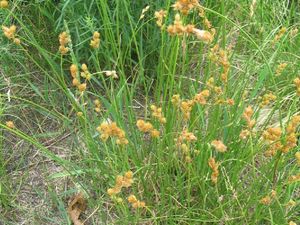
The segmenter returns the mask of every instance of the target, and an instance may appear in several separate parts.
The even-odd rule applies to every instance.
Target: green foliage
[[[2,143],[7,141],[7,132],[39,149],[43,156],[62,167],[63,171],[53,173],[47,178],[49,195],[46,201],[50,201],[58,211],[57,215],[50,213],[46,216],[37,216],[40,223],[55,223],[54,216],[69,224],[66,199],[79,190],[87,195],[91,224],[107,223],[124,224],[286,224],[290,221],[299,222],[299,182],[289,183],[288,178],[300,173],[294,154],[300,148],[294,147],[287,153],[277,152],[272,158],[264,157],[268,146],[263,140],[263,132],[269,127],[280,127],[284,132],[291,118],[299,113],[299,100],[293,80],[299,76],[299,33],[291,38],[290,32],[299,26],[299,10],[295,2],[285,1],[257,1],[253,17],[249,16],[250,1],[207,1],[203,4],[207,17],[217,31],[213,43],[207,44],[191,36],[170,36],[167,31],[156,26],[154,12],[163,9],[167,10],[166,25],[173,24],[175,13],[172,7],[173,1],[144,1],[67,0],[63,1],[14,1],[9,8],[1,11],[1,19],[4,26],[17,25],[17,34],[22,43],[19,47],[2,37],[1,60],[7,80],[3,80],[1,100],[6,98],[9,89],[11,101],[1,101],[0,200],[7,212],[9,205],[19,208],[15,193],[10,203],[8,190],[12,182],[22,185],[22,181],[11,181],[7,173],[7,162],[5,150]],[[58,134],[70,133],[72,144],[68,145],[68,157],[61,157],[43,144],[43,138],[55,136],[45,125],[40,115],[59,125]],[[96,129],[102,122],[113,121],[124,131],[129,142],[128,146],[118,146],[114,138],[103,141]],[[192,100],[196,94],[208,88],[211,92],[206,104],[194,104],[189,120],[184,120],[183,110],[171,103],[172,95],[179,94],[182,101]],[[119,203],[107,194],[107,189],[115,186],[115,177],[129,170],[134,171],[134,183],[130,189],[123,189],[119,195],[125,202]],[[73,86],[69,68],[71,64],[77,64],[79,72],[83,63],[87,64],[92,77],[85,92],[81,93]],[[219,76],[225,69],[210,58],[211,48],[217,44],[228,53],[230,68],[228,81],[224,82]],[[252,118],[257,121],[253,134],[241,141],[239,133],[248,126],[242,114],[249,104],[255,110]],[[154,139],[138,130],[136,124],[138,119],[149,121],[160,131],[160,138]],[[185,129],[195,134],[197,141],[187,144],[190,151],[188,155],[182,153],[177,140]],[[71,38],[69,53],[63,56],[58,50],[58,34],[67,31]],[[206,29],[202,19],[195,10],[183,19],[184,24],[193,23],[198,29]],[[147,208],[138,210],[132,209],[126,199],[130,193],[145,201]],[[55,179],[71,179],[71,189],[55,194]],[[162,125],[151,113],[150,108],[152,104],[162,107],[162,112],[168,122]],[[212,156],[219,164],[219,176],[216,185],[211,180],[212,168],[207,163]],[[229,149],[224,153],[217,152],[211,144],[213,140],[222,140]],[[261,109],[261,97],[271,91],[277,99]],[[100,32],[100,49],[93,49],[89,46],[94,31]],[[37,115],[37,122],[28,121],[28,115],[10,116],[18,113],[17,107],[30,110],[30,116]],[[271,195],[272,190],[277,192],[270,205],[261,204],[261,199]],[[283,26],[288,29],[274,45],[273,40]],[[12,118],[16,121],[16,129],[9,129],[4,123]],[[275,76],[279,63],[288,64],[280,76]],[[105,71],[117,71],[119,79],[105,76]],[[94,99],[99,99],[102,105],[100,113],[95,111]],[[140,18],[142,11],[148,4],[150,7],[144,18]],[[295,207],[286,207],[291,198],[296,201]],[[207,85],[214,77],[214,88]],[[230,99],[234,99],[234,105],[226,104]],[[44,131],[40,133],[35,130],[35,126]],[[221,88],[222,93],[218,94],[215,88]],[[285,133],[280,140],[285,144]],[[23,170],[21,165],[14,170]]]

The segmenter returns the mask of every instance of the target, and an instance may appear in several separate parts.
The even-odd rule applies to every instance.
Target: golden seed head
[[[113,188],[109,188],[107,191],[107,194],[111,196],[115,194],[115,190]]]
[[[167,15],[167,11],[163,10],[159,10],[161,11],[156,11],[154,15],[156,19],[156,24],[160,27],[164,26],[163,25],[163,20],[166,16]]]
[[[86,64],[82,64],[81,67],[84,72],[87,72],[88,70],[88,68]]]
[[[123,203],[123,199],[121,197],[117,197],[119,198],[116,198],[116,202],[119,203]]]
[[[222,153],[227,151],[227,146],[225,145],[224,144],[222,141],[218,140],[215,140],[211,142],[211,144],[217,151]]]
[[[261,205],[262,204],[265,205],[269,205],[271,202],[271,198],[268,196],[264,197],[260,200]]]
[[[8,39],[12,39],[13,41],[17,38],[15,38],[15,34],[17,27],[14,25],[9,26],[11,27],[2,26],[2,31],[3,29],[4,34]],[[18,41],[19,40],[15,41],[18,42]]]
[[[80,85],[80,81],[76,78],[75,77],[72,81],[73,86],[79,86]]]
[[[83,116],[83,112],[77,112],[77,116],[79,117]]]
[[[129,203],[136,203],[137,202],[137,198],[133,195],[130,195],[127,200],[128,200]]]
[[[116,184],[119,186],[121,186],[123,182],[123,176],[122,175],[118,175],[116,178]]]
[[[175,9],[174,10],[180,11],[183,15],[186,15],[192,10],[198,6],[199,6],[199,4],[198,0],[178,0],[171,6]]]
[[[248,130],[242,130],[239,136],[242,140],[245,140],[249,135],[250,137],[251,132]]]
[[[96,31],[93,33],[93,38],[95,39],[99,39],[100,37],[100,33]]]
[[[160,132],[158,130],[154,129],[152,130],[151,131],[151,137],[156,138],[158,138],[160,134]]]
[[[77,74],[78,70],[77,66],[74,64],[73,63],[70,67],[70,72],[72,77],[75,78]]]
[[[15,33],[16,32],[16,28],[18,28],[14,25],[13,25],[9,27],[9,31],[12,33]]]
[[[154,111],[158,108],[154,105],[151,105],[150,107],[152,111]]]
[[[63,31],[65,32],[60,33],[59,36],[59,41],[61,45],[67,45],[65,44],[69,43],[70,39],[69,41],[69,37],[67,33],[68,32]]]
[[[143,208],[146,206],[145,202],[143,201],[140,202],[140,207]]]
[[[78,89],[80,92],[84,92],[86,89],[87,84],[85,83],[80,84],[78,85]]]
[[[14,122],[12,121],[6,121],[6,126],[10,128],[10,129],[14,129],[15,127]]]
[[[101,104],[100,100],[96,99],[95,101],[94,99],[94,104],[98,107],[102,106],[101,105]]]
[[[21,40],[18,38],[14,38],[14,42],[16,45],[20,45],[21,44]]]
[[[300,87],[300,78],[295,78],[294,81],[293,81],[296,86],[296,87]]]
[[[68,53],[69,49],[68,47],[63,46],[59,46],[59,50],[62,55],[64,55]]]
[[[8,8],[9,4],[8,1],[4,0],[2,0],[0,3],[0,8]]]
[[[178,95],[173,95],[171,101],[173,105],[178,106],[180,102],[180,95],[176,94]]]
[[[120,128],[119,128],[115,122],[110,123],[104,122],[97,128],[97,130],[100,134],[101,132],[100,138],[104,141],[105,141],[110,137],[116,137],[116,143],[119,145],[126,145],[130,142],[125,138],[125,132]]]
[[[127,171],[124,176],[128,179],[132,179],[133,177],[133,172],[131,171]]]

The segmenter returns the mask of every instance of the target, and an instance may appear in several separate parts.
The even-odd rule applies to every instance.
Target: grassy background
[[[0,18],[3,25],[17,24],[22,46],[15,46],[2,35],[0,39],[1,105],[0,193],[1,209],[0,221],[4,224],[71,224],[66,211],[68,199],[78,191],[84,192],[88,200],[88,209],[82,218],[87,218],[88,224],[286,224],[290,221],[299,222],[299,183],[287,184],[287,177],[300,172],[293,158],[297,148],[284,155],[279,154],[271,158],[264,158],[265,145],[261,142],[261,132],[267,127],[276,125],[284,128],[286,120],[299,111],[299,99],[296,95],[293,81],[299,74],[299,34],[291,39],[288,32],[299,26],[299,1],[257,1],[254,16],[250,19],[249,12],[251,1],[203,1],[207,16],[218,32],[212,45],[218,43],[223,48],[231,46],[230,58],[231,68],[228,84],[224,90],[224,97],[234,99],[235,106],[216,105],[211,102],[208,106],[195,108],[188,123],[183,122],[178,111],[171,105],[170,98],[175,94],[180,94],[184,100],[190,98],[204,88],[207,80],[213,75],[216,79],[220,69],[208,60],[209,46],[188,36],[183,43],[183,38],[171,37],[155,25],[154,12],[162,8],[168,10],[167,24],[172,23],[175,13],[170,7],[175,1],[109,1],[99,0],[75,1],[11,1],[9,9],[1,9]],[[105,190],[114,185],[115,176],[130,169],[134,172],[135,184],[130,191],[146,202],[148,209],[135,212],[126,204],[118,204],[110,199]],[[153,103],[161,106],[168,122],[162,129],[163,135],[158,141],[149,140],[136,130],[136,119],[142,118],[150,121],[157,127],[161,126],[150,116],[149,107]],[[96,127],[109,117],[125,130],[130,143],[126,148],[121,148],[112,141],[104,143],[99,140]],[[177,152],[174,139],[185,126],[196,134],[198,140],[191,148],[201,150],[191,164],[185,163]],[[85,63],[94,75],[85,94],[81,97],[72,86],[68,67],[73,63],[78,64]],[[259,135],[245,142],[238,140],[239,133],[245,124],[241,118],[244,108],[250,104],[256,109],[255,118],[263,121],[257,128]],[[58,51],[58,34],[66,29],[73,39],[70,54],[63,58]],[[206,162],[213,155],[221,163],[219,183],[215,186],[210,182],[211,171]],[[208,143],[217,138],[222,139],[229,149],[226,154],[216,154]],[[271,91],[278,97],[273,104],[263,109],[258,108],[261,96]],[[89,48],[90,39],[95,29],[101,33],[101,46],[96,51]],[[269,207],[258,202],[273,189],[277,190],[277,198]],[[105,70],[116,70],[121,79],[113,80],[96,73]],[[289,30],[275,46],[270,43],[283,25]],[[192,13],[184,20],[195,23],[200,29],[203,25],[197,13]],[[93,101],[96,97],[102,102],[104,110],[99,114],[93,111]],[[280,77],[275,76],[276,66],[285,61],[289,65]],[[17,129],[10,130],[5,126],[6,120],[14,120]],[[139,19],[143,8],[149,4],[150,8],[143,19]],[[292,198],[298,203],[290,209],[285,205]],[[75,115],[80,110],[85,115],[79,118]],[[274,183],[274,170],[277,175]],[[186,50],[181,46],[186,43]],[[224,85],[218,80],[218,85]]]

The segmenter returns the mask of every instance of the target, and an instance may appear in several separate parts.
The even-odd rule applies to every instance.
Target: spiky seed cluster
[[[9,4],[10,3],[6,0],[1,0],[0,3],[0,8],[8,8]]]
[[[92,41],[91,39],[90,46],[95,49],[99,48],[100,44],[100,33],[96,31],[93,33]]]
[[[250,136],[252,132],[252,128],[253,128],[256,122],[254,119],[251,119],[253,114],[253,110],[251,106],[248,106],[245,110],[243,114],[243,118],[246,122],[247,124],[247,128],[242,130],[239,136],[240,136],[240,138],[244,140],[245,139],[249,136]]]
[[[248,106],[245,110],[243,114],[243,117],[247,123],[248,128],[252,129],[256,122],[253,118],[252,120],[251,118],[254,112],[253,111],[253,110],[251,106]]]
[[[281,128],[277,127],[275,128],[269,128],[265,131],[264,131],[263,135],[264,139],[270,142],[278,141],[280,139],[282,132]]]
[[[281,128],[269,128],[263,133],[263,137],[269,144],[269,148],[267,152],[266,151],[266,156],[274,156],[278,150],[283,151],[281,152],[285,153],[289,152],[292,149],[297,146],[297,137],[296,130],[297,128],[300,124],[300,116],[294,116],[288,124],[285,131],[285,135],[283,135]]]
[[[177,143],[177,145],[180,149],[184,158],[185,162],[190,163],[192,162],[192,157],[191,159],[190,153],[191,153],[188,145],[192,142],[194,142],[198,139],[197,138],[192,132],[188,132],[185,128],[181,133],[177,140],[176,138],[175,140]],[[195,150],[194,153],[196,154]]]
[[[194,142],[198,139],[197,138],[192,132],[188,132],[185,128],[180,135],[178,139],[175,139],[175,140],[177,143],[177,145],[180,149],[184,158],[185,162],[190,163],[192,162],[192,159],[190,155],[190,150],[188,146],[189,143]]]
[[[77,86],[77,87],[79,91],[79,92],[83,93],[86,89],[87,85],[86,83],[82,83]]]
[[[218,140],[213,140],[211,143],[211,144],[216,150],[217,151],[222,153],[227,151],[227,147],[222,141]]]
[[[15,127],[14,122],[12,121],[6,121],[6,126],[11,129],[14,129]]]
[[[15,37],[15,35],[17,27],[14,25],[9,26],[11,27],[2,26],[2,29],[4,34],[8,39],[12,40],[15,44],[19,45],[21,43],[20,39]]]
[[[79,113],[78,111],[76,115],[79,117],[82,117],[83,116],[83,112],[80,111]]]
[[[181,133],[181,134],[178,139],[179,144],[180,143],[183,143],[184,141],[189,142],[193,142],[197,140],[197,138],[192,132],[188,132],[188,130],[184,129]]]
[[[172,104],[176,107],[179,107],[180,106],[181,98],[180,100],[180,95],[176,94],[177,95],[173,95],[171,100]]]
[[[239,138],[243,140],[247,139],[247,136],[248,138],[251,134],[251,132],[247,129],[243,129],[240,133],[239,137],[241,137]]]
[[[81,84],[80,79],[78,76],[78,69],[77,65],[73,64],[70,67],[70,72],[73,79],[72,81],[72,85],[78,88],[78,90],[82,93],[86,90],[87,86],[86,82]],[[82,77],[86,79],[86,80],[90,80],[91,79],[91,75],[88,70],[88,68],[86,64],[82,64],[81,69],[82,69],[81,76]]]
[[[211,180],[214,184],[216,184],[218,179],[219,173],[218,169],[219,165],[220,164],[216,162],[215,159],[216,158],[209,158],[208,163],[209,167],[212,169]]]
[[[277,128],[279,127],[275,128],[269,128],[265,131],[263,133],[263,139],[267,141],[269,145],[268,149],[265,153],[265,156],[270,157],[275,155],[277,151],[281,149],[282,147],[282,145],[280,141],[282,133],[282,132],[281,128]]]
[[[285,153],[289,152],[289,150],[290,150],[297,146],[297,137],[296,130],[297,128],[300,124],[300,115],[292,117],[292,118],[290,122],[286,128],[286,136],[285,140],[283,144],[282,152]]]
[[[128,140],[126,139],[124,130],[123,130],[117,126],[118,125],[114,122],[110,123],[106,122],[103,122],[97,129],[98,132],[101,133],[100,138],[104,141],[108,141],[106,140],[110,137],[116,137],[116,143],[119,145],[126,145],[128,144]]]
[[[199,103],[201,105],[206,105],[207,103],[207,99],[210,95],[210,91],[208,90],[204,90],[194,96],[194,102]]]
[[[117,75],[116,71],[112,70],[113,71],[104,71],[104,72],[107,77],[112,77],[114,79],[118,79],[118,75]]]
[[[231,99],[227,99],[226,102],[228,105],[233,106],[235,103],[234,99],[230,98]]]
[[[190,34],[191,32],[192,34],[192,29],[189,25],[189,27],[188,31],[190,31],[190,33],[186,32],[187,28],[188,27],[184,26],[180,16],[180,14],[176,14],[175,17],[174,23],[173,24],[168,26],[167,30],[170,35],[178,35],[180,36],[186,33]]]
[[[78,73],[78,69],[77,65],[73,64],[70,66],[70,71],[72,78],[76,78]]]
[[[260,107],[264,107],[268,105],[272,102],[276,100],[277,98],[274,94],[270,93],[263,95],[262,99],[261,100]]]
[[[77,65],[73,64],[70,66],[70,73],[73,79],[72,80],[72,85],[78,87],[80,84],[80,80],[78,78],[78,69]]]
[[[295,78],[294,81],[293,81],[296,87],[296,91],[298,96],[300,96],[300,76],[299,78]]]
[[[139,121],[138,119],[136,125],[141,132],[146,133],[150,133],[151,137],[156,138],[158,138],[160,134],[160,133],[157,129],[156,130],[150,122],[145,122],[145,121],[140,119]]]
[[[177,0],[173,5],[174,10],[180,11],[183,15],[186,15],[192,10],[198,6],[199,6],[198,0]]]
[[[179,14],[177,14],[176,13],[174,22],[173,24],[168,26],[167,30],[168,32],[171,36],[176,35],[180,36],[185,35],[194,35],[200,40],[204,42],[208,43],[212,42],[213,38],[213,36],[209,31],[197,29],[193,24],[183,25],[183,23]]]
[[[163,26],[163,21],[164,19],[167,15],[167,11],[161,9],[160,11],[156,11],[154,15],[156,19],[156,24],[160,27],[162,28]]]
[[[60,33],[59,36],[59,44],[60,42],[59,50],[62,55],[67,54],[69,50],[69,48],[67,46],[70,41],[70,38],[68,34],[66,33],[68,32],[63,31],[65,32]]]
[[[127,199],[130,204],[131,202],[132,207],[136,209],[137,208],[144,208],[146,205],[144,201],[141,201],[137,199],[135,195],[130,195]]]
[[[91,79],[91,75],[86,64],[82,64],[81,66],[82,72],[81,73],[81,77],[82,77],[89,81]]]
[[[269,205],[271,203],[271,199],[270,196],[266,196],[260,199],[260,203],[264,205]]]
[[[108,195],[112,196],[117,194],[120,193],[123,187],[128,188],[132,185],[134,181],[133,180],[133,175],[132,171],[128,171],[123,175],[125,176],[119,175],[116,178],[115,184],[113,188],[109,188],[107,191]]]
[[[230,70],[230,65],[231,67],[228,57],[228,52],[222,48],[221,49],[217,43],[215,46],[210,49],[209,58],[210,56],[211,61],[218,65],[220,65],[222,68],[222,72],[220,76],[223,82],[226,83],[227,83]]]
[[[272,41],[272,45],[274,45],[282,38],[285,33],[286,33],[287,29],[286,27],[282,27],[275,36],[275,37]]]
[[[156,118],[160,121],[161,124],[165,124],[166,123],[166,119],[163,115],[162,112],[162,108],[160,107],[156,107],[155,105],[151,105],[150,107],[152,112],[152,116]]]
[[[107,194],[113,199],[120,203],[123,202],[123,199],[119,197],[115,196],[118,194],[122,191],[122,188],[127,188],[131,187],[134,182],[133,178],[133,174],[132,171],[128,171],[123,175],[125,176],[119,175],[117,176],[115,181],[115,185],[107,190]],[[129,195],[127,199],[130,204],[131,202],[132,207],[135,208],[142,208],[146,207],[145,202],[137,200],[137,199],[133,194]]]
[[[273,199],[276,198],[277,193],[276,192],[275,190],[272,190],[271,193],[260,199],[260,203],[264,205],[270,205]]]
[[[174,106],[180,108],[182,113],[183,113],[183,118],[184,120],[188,120],[190,117],[190,115],[194,105],[197,103],[202,105],[206,105],[207,103],[207,99],[210,95],[210,94],[209,90],[203,90],[194,96],[193,99],[189,100],[182,100],[180,99],[180,95],[173,95],[171,101]]]
[[[275,74],[276,76],[280,76],[285,69],[288,65],[287,63],[280,63],[277,67]]]
[[[101,110],[101,104],[100,100],[96,99],[95,101],[94,99],[94,103],[95,107],[94,109],[98,114]]]
[[[188,100],[184,101],[181,101],[180,108],[183,114],[183,116],[184,120],[188,120],[190,117],[191,112],[195,102],[193,101],[195,100]]]

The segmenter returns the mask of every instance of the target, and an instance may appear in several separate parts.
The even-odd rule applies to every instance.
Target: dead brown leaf
[[[86,210],[87,205],[83,193],[78,193],[78,194],[74,196],[73,200],[69,203],[68,209],[68,213],[72,222],[75,224],[73,225],[84,225],[79,219],[81,213]]]

